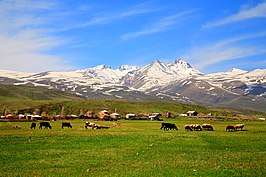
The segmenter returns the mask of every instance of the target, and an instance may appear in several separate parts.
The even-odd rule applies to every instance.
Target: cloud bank
[[[188,10],[190,11],[185,11],[177,14],[165,17],[152,24],[147,25],[147,26],[142,29],[138,31],[132,32],[127,33],[122,35],[121,37],[123,40],[127,40],[150,34],[162,32],[169,30],[171,27],[172,26],[178,23],[178,20],[182,17],[193,12],[193,10]]]
[[[237,13],[223,19],[221,19],[217,21],[208,23],[204,25],[203,26],[203,27],[208,28],[216,27],[218,26],[225,25],[227,24],[241,21],[254,18],[266,18],[266,3],[261,3],[256,6],[252,8],[248,9],[246,9],[242,10]]]
[[[192,62],[193,61],[195,68],[199,69],[200,70],[212,64],[218,63],[224,61],[242,58],[254,56],[261,55],[266,53],[266,50],[264,46],[253,46],[241,45],[241,43],[247,40],[259,38],[264,37],[266,37],[266,30],[265,32],[261,32],[239,36],[232,38],[224,40],[218,41],[215,43],[211,43],[205,46],[193,48],[190,51],[187,55],[183,56],[185,58],[190,58]]]
[[[48,16],[57,5],[55,3],[47,1],[33,1],[29,0],[25,1],[11,1],[5,0],[0,2],[0,19],[1,23],[0,30],[0,39],[1,43],[0,48],[0,60],[1,64],[0,69],[11,70],[24,71],[37,72],[51,70],[63,70],[70,69],[66,61],[58,56],[50,54],[49,53],[52,49],[61,45],[65,42],[64,41],[54,36],[50,29],[47,27],[53,20]],[[48,14],[41,16],[38,13]]]

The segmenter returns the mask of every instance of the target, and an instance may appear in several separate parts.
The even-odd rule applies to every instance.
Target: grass
[[[25,86],[19,85],[21,86],[11,85],[4,85],[0,84],[0,100],[14,100],[18,99],[25,100],[63,100],[84,99],[76,95],[58,90],[54,89],[49,89],[45,87],[36,86]]]
[[[245,122],[245,131],[231,132],[225,132],[226,122],[214,121],[208,122],[214,126],[216,131],[188,132],[183,129],[184,125],[190,123],[205,123],[205,121],[199,120],[183,120],[173,119],[164,122],[171,122],[177,124],[179,131],[166,131],[160,130],[161,122],[153,121],[132,121],[122,120],[115,122],[95,122],[101,125],[112,126],[112,128],[106,130],[102,129],[98,130],[84,129],[84,120],[78,120],[70,121],[73,127],[72,129],[61,129],[61,121],[50,122],[53,128],[45,130],[30,130],[30,122],[0,122],[0,176],[146,176],[261,176],[265,176],[266,172],[265,161],[266,163],[266,137],[265,122],[259,122],[255,121]],[[234,124],[239,122],[229,122]]]

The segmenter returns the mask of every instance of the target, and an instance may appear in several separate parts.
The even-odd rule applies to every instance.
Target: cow
[[[162,125],[160,129],[163,129],[168,131],[169,129],[172,130],[173,129],[178,130],[177,126],[175,124],[169,123],[162,123]]]
[[[244,124],[236,124],[234,127],[236,132],[238,129],[241,129],[241,132],[244,126]]]
[[[195,131],[202,131],[202,129],[200,125],[198,124],[191,124],[190,127]]]
[[[85,122],[85,127],[87,130],[87,127],[92,127],[94,129],[95,126],[98,126],[94,123],[90,122]]]
[[[226,128],[226,131],[236,131],[235,126],[231,125],[233,124],[228,124]]]
[[[185,125],[185,130],[190,131],[188,130],[193,131],[192,127],[190,126],[192,125]]]
[[[62,122],[62,129],[65,127],[72,128],[71,124],[67,122]]]
[[[52,128],[49,122],[40,122],[39,129],[43,129],[42,128],[44,125],[45,129],[48,128],[52,129]]]
[[[212,125],[210,124],[204,124],[203,123],[202,128],[209,131],[213,131],[214,130]]]
[[[34,122],[33,121],[30,127],[31,129],[35,129],[36,127],[36,123]]]

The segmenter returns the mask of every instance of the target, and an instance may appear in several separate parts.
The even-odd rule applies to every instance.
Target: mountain
[[[155,60],[150,64],[139,69],[134,72],[128,74],[123,77],[121,84],[124,85],[143,91],[144,91],[151,88],[159,86],[162,86],[173,81],[192,76],[197,76],[202,74],[198,71],[192,68],[189,64],[182,60],[178,59],[174,63],[170,64],[165,64],[157,60]]]
[[[63,72],[22,73],[13,71],[6,71],[0,70],[0,84],[26,85],[29,86],[42,86],[51,89],[55,89],[63,91],[70,92],[88,99],[112,99],[135,100],[152,100],[156,101],[160,100],[167,101],[181,102],[193,104],[225,106],[246,109],[251,109],[266,112],[265,108],[266,100],[266,69],[258,69],[251,71],[245,71],[240,69],[234,68],[226,72],[207,74],[200,73],[189,64],[181,59],[178,59],[171,63],[165,63],[155,59],[151,64],[141,67],[126,65],[121,66],[117,70],[105,65],[102,65],[87,69]]]

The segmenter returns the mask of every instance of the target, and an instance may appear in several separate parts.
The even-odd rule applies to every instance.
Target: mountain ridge
[[[249,109],[254,109],[265,112],[263,104],[266,104],[266,69],[258,69],[250,71],[245,71],[240,69],[234,68],[226,72],[204,74],[193,68],[190,64],[185,61],[177,58],[173,63],[165,63],[158,60],[153,60],[152,63],[141,67],[127,65],[123,65],[116,69],[110,67],[105,65],[100,65],[92,68],[63,72],[56,72],[52,71],[37,73],[28,73],[0,70],[0,84],[4,84],[40,86],[70,92],[88,99],[94,98],[107,99],[140,100],[152,99],[182,102],[193,104],[210,105],[214,104],[237,107],[239,108],[238,103],[242,108]]]

